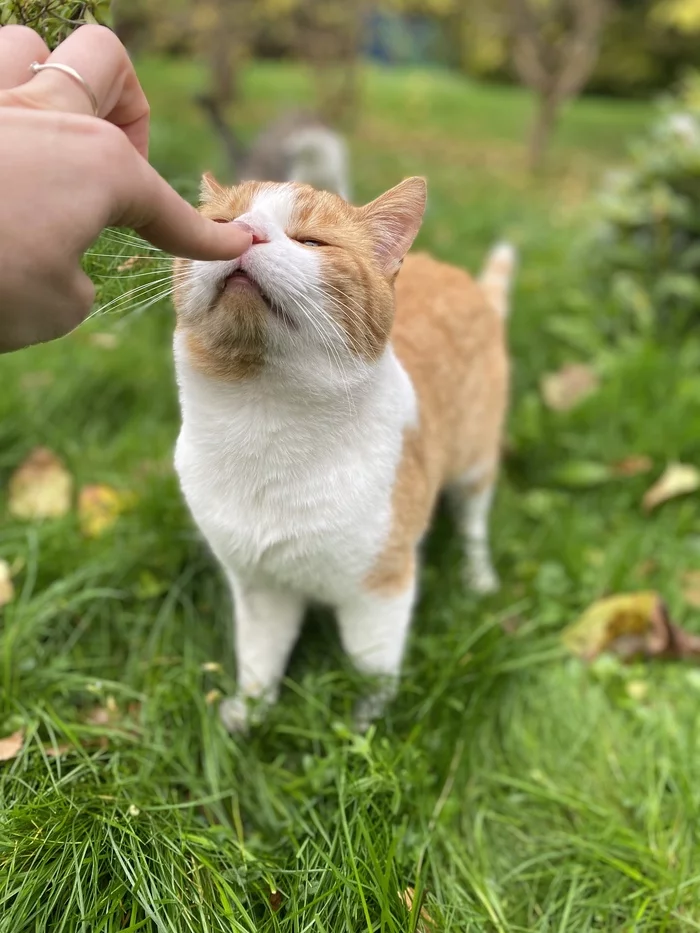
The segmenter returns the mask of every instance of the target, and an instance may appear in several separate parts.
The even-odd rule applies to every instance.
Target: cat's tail
[[[501,317],[506,318],[509,314],[511,285],[517,264],[517,251],[512,245],[506,242],[501,242],[494,247],[487,257],[478,281],[485,295]]]

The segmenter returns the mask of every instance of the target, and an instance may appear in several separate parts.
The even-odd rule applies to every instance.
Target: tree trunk
[[[529,167],[532,172],[537,173],[543,168],[545,154],[558,117],[560,103],[555,96],[539,94],[537,100],[537,109],[530,136],[529,149]]]

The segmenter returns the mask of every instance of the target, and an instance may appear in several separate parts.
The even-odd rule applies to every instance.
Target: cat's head
[[[268,363],[286,365],[297,364],[346,368],[348,363],[370,364],[381,356],[389,338],[394,315],[394,280],[420,226],[426,202],[426,184],[422,178],[411,177],[368,204],[357,208],[333,194],[299,184],[248,182],[229,188],[221,186],[209,176],[203,176],[201,213],[217,221],[244,223],[253,234],[253,243],[237,260],[208,262],[176,259],[174,300],[181,338],[194,366],[218,378],[232,380],[255,376]]]

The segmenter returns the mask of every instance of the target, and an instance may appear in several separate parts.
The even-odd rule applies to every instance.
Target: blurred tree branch
[[[549,0],[546,4],[534,0],[509,0],[511,17],[513,65],[521,81],[535,91],[538,98],[538,108],[531,134],[529,154],[531,169],[539,169],[562,104],[580,93],[593,71],[599,54],[600,40],[609,6],[609,0]]]

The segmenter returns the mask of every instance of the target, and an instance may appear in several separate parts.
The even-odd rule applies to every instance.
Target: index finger
[[[149,105],[126,50],[115,34],[106,27],[89,24],[79,28],[54,50],[43,64],[64,64],[74,69],[93,90],[99,106],[98,115],[119,127],[123,131],[140,154],[147,158],[149,118]],[[17,90],[15,96],[20,96],[31,105],[69,111],[75,113],[92,114],[92,106],[88,95],[78,82],[54,69],[47,69],[38,73],[31,81]]]

